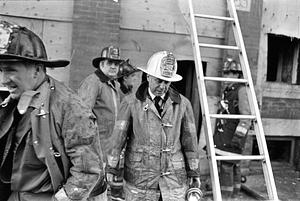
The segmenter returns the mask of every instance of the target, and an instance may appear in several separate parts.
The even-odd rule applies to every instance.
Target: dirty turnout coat
[[[104,159],[106,159],[106,155],[111,145],[110,137],[114,126],[120,103],[120,98],[118,89],[120,84],[116,81],[114,81],[115,85],[114,86],[108,77],[103,74],[103,72],[98,69],[96,72],[90,75],[85,79],[82,82],[78,90],[78,94],[83,100],[85,105],[91,108],[97,119],[98,126],[101,145],[102,150],[104,155]]]
[[[121,151],[126,142],[124,177],[127,184],[134,186],[139,189],[152,190],[160,189],[163,198],[168,197],[167,193],[180,191],[181,196],[185,194],[187,179],[189,177],[200,176],[199,167],[199,159],[195,125],[194,120],[193,111],[190,103],[187,99],[171,88],[168,90],[168,98],[163,109],[161,117],[148,94],[148,83],[143,83],[139,88],[136,93],[125,97],[121,104],[119,113],[112,137],[113,145],[108,156],[108,165],[113,168],[117,165]]]
[[[29,106],[33,108],[30,117],[34,150],[37,158],[44,162],[47,167],[54,193],[63,187],[69,200],[76,200],[85,201],[97,184],[104,182],[104,176],[102,154],[94,116],[90,110],[84,105],[79,97],[72,91],[57,81],[50,77],[35,91],[30,91],[24,92],[20,99],[18,104],[25,112]],[[13,115],[9,103],[2,103],[0,109],[0,140],[2,145],[3,138],[9,130],[13,121]],[[28,99],[27,94],[35,94]],[[4,150],[5,154],[9,150]]]

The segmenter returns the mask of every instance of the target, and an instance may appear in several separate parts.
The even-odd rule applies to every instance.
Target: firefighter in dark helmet
[[[214,137],[215,148],[216,154],[221,155],[228,155],[241,154],[244,148],[247,135],[249,129],[251,124],[251,121],[247,119],[217,119],[215,132]],[[243,115],[250,114],[250,110],[247,97],[245,84],[229,82],[225,82],[224,88],[220,102],[220,107],[218,113],[223,114],[239,114]],[[220,161],[220,180],[222,195],[225,197],[233,197],[237,195],[240,190],[241,184],[241,178],[240,161]],[[230,78],[241,78],[243,77],[241,68],[240,64],[236,61],[230,58],[229,58],[224,62],[223,71],[223,77]]]

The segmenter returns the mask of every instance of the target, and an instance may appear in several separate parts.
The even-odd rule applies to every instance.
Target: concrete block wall
[[[81,82],[88,74],[92,73],[95,69],[92,65],[92,59],[98,56],[102,48],[111,44],[118,45],[119,41],[120,25],[120,4],[118,1],[108,0],[76,0],[74,3],[73,26],[72,45],[72,53],[70,75],[70,87],[76,90]]]
[[[290,119],[300,119],[300,103],[299,99],[281,98],[263,97],[262,105],[262,109],[261,113],[263,118],[271,118]]]

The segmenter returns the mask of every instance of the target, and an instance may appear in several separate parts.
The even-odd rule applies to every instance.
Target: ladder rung
[[[224,114],[210,114],[210,117],[213,118],[228,119],[256,119],[256,116],[252,115],[240,115]]]
[[[263,160],[266,158],[262,155],[239,155],[241,156],[235,155],[231,155],[233,156],[216,156],[216,160]]]
[[[0,91],[7,91],[9,90],[5,87],[0,87]]]
[[[234,82],[243,83],[247,83],[249,82],[245,79],[238,79],[232,78],[216,77],[204,77],[204,80],[213,81],[228,82]]]
[[[201,18],[212,19],[221,20],[230,21],[234,21],[234,18],[229,17],[217,16],[210,15],[200,14],[194,14],[195,17]]]
[[[239,50],[239,47],[235,46],[221,45],[209,44],[203,43],[199,43],[199,46],[202,47],[213,48],[222,49],[235,50]]]

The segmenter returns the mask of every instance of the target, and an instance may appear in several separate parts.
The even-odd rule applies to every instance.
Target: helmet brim
[[[70,61],[66,60],[49,60],[39,59],[27,57],[10,54],[0,54],[0,62],[11,61],[24,61],[39,62],[44,64],[46,66],[44,67],[55,68],[65,67],[68,66],[70,63]]]
[[[105,57],[96,57],[98,58],[94,58],[92,61],[93,66],[96,68],[100,67],[99,66],[99,63],[102,61],[108,59],[106,60],[121,62],[125,60],[119,59],[113,59]]]
[[[154,73],[149,72],[146,70],[140,67],[138,67],[138,69],[146,73],[147,73],[147,74],[160,79],[165,81],[172,82],[176,82],[182,80],[182,76],[181,76],[177,74],[173,75],[171,78],[158,75],[152,74]]]

